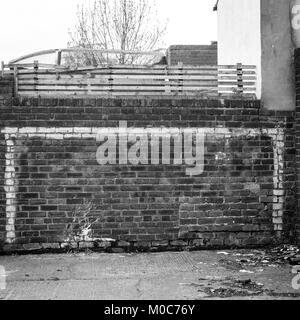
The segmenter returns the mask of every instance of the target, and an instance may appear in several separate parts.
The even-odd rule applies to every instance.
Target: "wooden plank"
[[[218,76],[218,80],[227,81],[227,80],[229,81],[236,80],[239,78],[236,76]],[[242,79],[245,80],[255,80],[258,78],[255,76],[243,76]]]
[[[237,88],[236,87],[232,87],[230,88],[219,88],[219,90],[217,91],[222,92],[233,92],[237,91]],[[248,88],[244,88],[244,90],[243,88],[244,92],[249,92],[256,93],[255,87],[254,89],[250,88],[252,89]]]
[[[167,65],[107,65],[105,66],[101,66],[93,67],[95,66],[81,67],[75,68],[72,70],[81,72],[82,71],[95,71],[103,69],[120,70],[125,70],[123,69],[129,70],[133,69],[140,70],[166,70],[164,69],[173,70],[177,70],[183,68],[187,70],[216,70],[219,68],[215,65],[205,65],[201,66],[185,65],[182,67],[177,65],[173,66]],[[234,68],[236,68],[235,65]]]
[[[237,65],[219,65],[217,66],[219,70],[222,69],[228,69],[235,70],[237,69]],[[243,70],[246,69],[252,69],[252,70],[256,69],[256,66],[254,65],[241,65],[241,66]]]
[[[236,75],[236,72],[226,71],[219,71],[218,74],[221,75],[225,74],[232,75]],[[243,74],[244,75],[256,75],[256,72],[254,71],[245,71],[244,69]]]
[[[89,84],[92,85],[107,85],[111,83],[108,79],[104,80],[100,79],[95,80],[93,79],[87,79],[90,81],[84,80],[73,80],[75,79],[61,81],[49,80],[39,80],[32,79],[28,80],[19,80],[19,85],[30,85],[34,84],[41,85],[55,85],[53,86],[69,85],[80,86]],[[114,79],[113,85],[133,85],[137,84],[144,85],[165,85],[167,81],[163,80],[143,80],[135,79],[125,80],[117,79],[119,80]],[[217,79],[207,80],[183,80],[177,79],[175,80],[170,80],[168,81],[170,85],[174,84],[189,85],[207,85],[205,84],[213,85],[211,84],[217,85],[218,83]],[[232,83],[234,82],[229,82]]]
[[[200,87],[201,86],[193,87],[188,87],[190,86],[183,87],[177,86],[179,87],[171,87],[171,89],[172,91],[177,90],[184,92],[189,91],[217,91],[217,87],[204,86]]]
[[[55,97],[62,97],[67,96],[80,97],[80,96],[84,97],[86,96],[101,97],[110,96],[108,97],[121,96],[159,96],[198,96],[202,94],[214,96],[218,95],[217,90],[203,90],[201,91],[194,91],[180,92],[175,91],[170,93],[160,92],[150,92],[152,91],[146,92],[147,91],[141,92],[93,92],[89,93],[84,91],[76,93],[67,91],[50,92],[44,91],[45,92],[24,91],[19,93],[19,96],[26,96],[30,97],[35,96],[39,96],[46,97],[44,96]]]
[[[157,77],[116,77],[112,77],[105,76],[107,77],[101,77],[91,78],[88,80],[92,83],[104,83],[112,81],[116,83],[136,83],[136,82],[140,83],[155,82],[157,83],[166,81],[166,78],[161,76]],[[54,77],[19,77],[20,83],[32,83],[33,81],[37,81],[40,83],[65,83],[67,84],[72,83],[77,84],[86,83],[88,78],[76,77],[72,78],[68,77],[57,79],[53,76]],[[214,82],[218,81],[217,77],[197,76],[191,76],[175,77],[171,76],[167,78],[170,82],[186,81],[184,82],[200,82],[198,81]]]
[[[45,71],[52,72],[56,72],[57,69],[61,71],[68,72],[78,73],[93,72],[100,72],[104,70],[121,71],[126,70],[126,72],[142,71],[145,72],[159,71],[162,72],[166,70],[175,71],[181,70],[183,69],[188,71],[193,70],[200,71],[218,71],[218,68],[215,66],[209,66],[207,67],[203,66],[199,67],[195,66],[185,66],[181,67],[175,66],[169,66],[165,65],[159,66],[154,65],[142,66],[141,67],[137,66],[121,65],[123,66],[108,66],[90,67],[70,68],[63,65],[60,66],[55,64],[48,64],[44,63],[43,65],[50,67]],[[32,67],[32,63],[24,63],[15,65],[21,66],[28,67],[28,68]],[[8,67],[11,66],[13,67],[14,65],[7,65]]]
[[[107,69],[103,70],[99,70],[91,72],[92,75],[112,75],[110,74],[117,75],[165,75],[165,72],[160,70],[153,70],[146,72],[143,70],[133,70],[127,71],[126,69],[120,70],[110,70]],[[214,70],[186,70],[171,70],[167,73],[170,75],[213,75],[217,76],[218,72]],[[84,72],[64,71],[57,70],[39,69],[38,74],[41,75],[53,74],[66,75],[84,75]],[[20,70],[20,75],[31,75],[35,73],[34,70]]]
[[[85,84],[87,85],[81,87],[77,86],[63,86],[65,85],[58,86],[52,85],[54,86],[43,86],[39,85],[35,86],[30,86],[24,85],[20,87],[19,86],[19,90],[35,90],[33,89],[40,91],[52,91],[50,90],[57,91],[61,90],[68,91],[87,90],[89,85]],[[155,91],[160,90],[164,90],[166,86],[113,86],[113,87],[106,85],[108,86],[91,86],[92,90],[109,91],[114,90],[118,91],[119,90],[151,90]]]
[[[19,76],[20,82],[29,82],[35,80],[42,82],[53,81],[56,83],[61,82],[68,82],[81,83],[90,79],[90,81],[95,83],[103,81],[107,81],[112,79],[117,82],[152,81],[165,81],[166,78],[170,81],[176,81],[180,80],[185,81],[217,81],[217,77],[207,76],[168,76],[167,78],[164,76],[114,76],[100,76],[92,78],[84,77],[72,77],[66,76],[57,78],[53,75],[49,76],[36,76],[38,77],[30,76]]]
[[[218,86],[221,87],[237,87],[237,83],[235,82],[231,84],[229,83],[218,83]],[[253,82],[249,83],[243,85],[246,87],[254,87],[256,86],[256,82]]]
[[[229,82],[222,81],[218,81],[218,85],[221,86],[236,86],[238,82],[233,82],[229,81]],[[256,84],[256,82],[243,81],[242,84],[245,86],[251,86]]]
[[[228,66],[224,67],[220,66],[216,67],[217,66],[203,66],[199,67],[191,66],[183,66],[181,69],[177,66],[136,66],[124,65],[120,66],[100,67],[89,67],[91,68],[86,67],[74,69],[69,69],[62,67],[55,66],[60,72],[73,73],[91,72],[94,73],[101,73],[106,70],[109,70],[113,72],[124,72],[129,73],[140,72],[145,73],[149,72],[153,73],[167,70],[171,72],[180,72],[184,71],[191,72],[189,71],[200,72],[228,72],[233,73],[237,71],[236,66]],[[255,72],[256,66],[243,66],[243,72],[251,72],[249,71]],[[43,71],[56,73],[56,69],[51,68]],[[42,64],[46,67],[48,64]],[[23,64],[28,66],[29,64]],[[54,65],[48,65],[49,67]],[[31,70],[25,70],[29,72]]]
[[[90,87],[87,83],[86,85],[81,87],[77,86],[63,86],[65,85],[58,86],[52,85],[54,86],[44,85],[46,86],[36,85],[25,85],[19,86],[19,91],[23,90],[27,91],[28,90],[49,91],[53,90],[54,91],[61,90],[68,91],[85,90],[89,87],[93,91],[97,90],[106,91],[112,90],[114,91],[127,90],[131,91],[148,90],[158,91],[156,90],[164,90],[167,85],[149,86],[141,86],[135,85],[129,86],[117,85],[112,87],[108,86],[99,86],[95,85]],[[213,86],[203,85],[201,86],[180,86],[181,90],[195,90],[210,88],[216,88]],[[171,86],[170,84],[169,88],[171,89],[179,87],[178,85]]]
[[[62,80],[40,80],[38,77],[35,81],[35,79],[25,80],[23,79],[19,80],[19,84],[22,85],[38,84],[39,85],[58,85],[56,86],[63,85],[79,85],[95,84],[104,84],[108,85],[109,83],[108,79],[96,79],[98,80],[90,79],[81,79],[83,80],[77,79],[71,79],[60,81]]]
[[[234,91],[238,91],[238,88],[236,87],[219,87],[218,90],[221,91],[227,92],[228,91],[232,92]],[[243,87],[243,90],[246,91],[256,92],[256,87]]]
[[[120,74],[120,75],[124,74],[129,75],[140,75],[138,74],[145,75],[164,75],[165,73],[164,71],[158,70],[150,70],[146,72],[145,70],[132,70],[128,71],[125,69],[121,70],[111,70],[108,74]],[[202,75],[216,75],[219,73],[215,70],[188,70],[182,69],[184,70],[168,70],[168,75],[180,75],[178,74],[189,75],[195,74]],[[94,71],[90,73],[92,74],[103,74],[108,73],[106,70],[102,70],[102,72],[98,71]]]

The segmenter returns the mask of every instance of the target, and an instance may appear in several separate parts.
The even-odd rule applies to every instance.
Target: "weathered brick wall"
[[[185,65],[193,65],[197,66],[206,65],[218,65],[218,59],[217,44],[213,44],[211,45],[173,45],[169,47],[168,52],[168,61],[170,65],[177,65],[178,63],[182,63]]]
[[[296,158],[297,178],[297,200],[298,206],[297,215],[295,220],[296,234],[296,238],[299,244],[300,242],[300,188],[300,48],[295,50],[295,64],[296,82],[295,80],[296,88],[296,107],[295,126],[296,130],[295,134],[296,146]]]
[[[6,144],[4,135],[0,133],[0,173],[0,191],[1,189],[0,196],[0,251],[5,238],[6,213],[6,203],[4,189],[4,180],[5,160],[4,156],[6,149]],[[3,78],[0,74],[0,108],[1,108],[8,103],[11,103],[11,99],[13,94],[13,77],[7,77]],[[5,119],[5,116],[0,119]]]
[[[259,101],[180,99],[43,99],[35,98],[3,103],[0,109],[1,140],[0,145],[0,235],[4,240],[18,244],[64,242],[63,231],[67,223],[71,222],[71,211],[86,201],[91,201],[94,205],[93,213],[95,217],[103,215],[102,219],[93,226],[94,236],[107,237],[125,241],[135,245],[187,245],[205,247],[237,245],[242,246],[267,244],[290,239],[293,227],[295,206],[295,159],[293,113],[266,111],[262,109]],[[186,176],[186,166],[164,165],[99,165],[96,160],[96,152],[99,144],[93,135],[98,127],[118,127],[120,120],[128,121],[128,127],[176,127],[180,128],[195,127],[205,129],[205,161],[204,172],[198,176]]]
[[[5,103],[5,100],[10,99],[13,95],[13,77],[11,76],[5,76],[4,78],[0,76],[0,102],[1,104]]]
[[[5,235],[6,223],[6,198],[4,188],[4,181],[5,161],[5,157],[6,145],[5,138],[3,134],[0,134],[0,171],[1,169],[0,176],[0,250],[4,242],[6,234]]]

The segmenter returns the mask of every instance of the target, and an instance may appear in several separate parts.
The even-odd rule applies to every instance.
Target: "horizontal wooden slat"
[[[218,74],[221,75],[237,75],[237,72],[225,71],[219,71]],[[256,72],[254,71],[244,71],[243,69],[242,74],[245,75],[256,75]]]
[[[204,80],[198,79],[193,80],[177,79],[172,80],[166,79],[161,80],[135,79],[130,79],[126,80],[118,79],[111,80],[105,79],[88,79],[84,80],[74,79],[62,81],[58,80],[57,81],[53,80],[19,80],[18,85],[53,85],[57,86],[64,85],[72,85],[76,86],[76,85],[80,86],[85,85],[132,85],[136,84],[143,85],[173,85],[171,84],[191,85],[212,84],[217,85],[218,83],[217,79],[202,79]],[[224,81],[224,83],[237,83],[233,81],[228,82]]]
[[[47,82],[45,81],[63,82],[72,81],[76,82],[89,81],[95,82],[104,81],[109,81],[109,80],[118,82],[121,81],[163,81],[167,80],[172,81],[199,81],[203,80],[208,81],[216,81],[218,77],[214,76],[193,76],[195,75],[189,76],[149,76],[151,75],[143,76],[144,75],[138,76],[115,76],[117,75],[109,76],[99,76],[90,78],[85,76],[83,77],[78,76],[72,77],[67,76],[57,77],[52,75],[50,76],[18,76],[19,82],[34,81]]]
[[[232,81],[232,80],[236,81],[238,80],[238,76],[218,76],[218,80],[225,81]],[[256,76],[244,76],[242,77],[243,81],[248,80],[256,80]]]
[[[150,92],[103,92],[99,93],[95,92],[88,93],[84,92],[80,93],[68,92],[40,92],[42,93],[27,91],[21,92],[18,94],[22,97],[55,97],[55,98],[68,96],[69,97],[82,97],[86,96],[95,97],[113,97],[117,96],[121,97],[124,96],[128,96],[132,97],[139,96],[145,97],[146,96],[152,97],[153,96],[161,96],[159,97],[165,96],[167,97],[172,96],[176,96],[189,97],[205,95],[206,96],[216,97],[220,95],[218,93],[216,89],[216,91],[210,91],[212,92],[204,91],[200,91],[196,92],[192,91],[184,92],[179,92],[159,93],[157,94]],[[223,96],[230,96],[230,94],[227,94]]]
[[[18,91],[20,95],[24,95],[29,94],[34,95],[38,94],[45,95],[53,94],[70,95],[162,95],[174,94],[176,95],[209,94],[234,94],[238,92],[255,94],[256,90],[256,77],[255,66],[242,66],[242,70],[238,72],[236,65],[230,66],[205,66],[201,67],[187,66],[177,67],[179,66],[122,66],[115,66],[94,68],[86,67],[74,70],[54,69],[24,69],[18,70]]]
[[[29,86],[23,85],[25,86],[19,86],[19,91],[25,90],[26,91],[30,90],[37,91],[52,91],[50,90],[57,91],[61,90],[68,91],[78,91],[82,90],[91,91],[129,91],[165,91],[169,90],[173,90],[177,88],[177,90],[192,90],[196,91],[204,89],[213,89],[217,87],[203,86],[186,86],[182,87],[176,86],[138,86],[134,85],[130,86],[120,86],[122,85],[116,86],[86,86],[82,87],[76,86],[43,86],[39,85],[35,86]]]
[[[238,91],[236,87],[231,87],[226,88],[219,88],[219,92],[233,92]],[[244,88],[243,91],[246,92],[251,92],[255,93],[256,91],[255,89],[251,88]]]
[[[221,69],[235,69],[235,70],[237,69],[237,65],[218,65],[218,69],[220,70]],[[252,65],[241,65],[242,69],[252,69],[252,70],[256,69],[256,66]]]
[[[185,70],[176,72],[172,71],[166,72],[155,71],[151,72],[127,72],[124,70],[121,72],[113,72],[106,70],[102,70],[102,72],[93,73],[85,72],[39,72],[36,73],[32,71],[18,70],[18,75],[22,77],[31,77],[35,76],[44,77],[46,76],[51,77],[57,76],[64,77],[92,77],[115,76],[124,77],[128,76],[129,77],[152,76],[192,76],[217,76],[219,72],[215,71],[206,71],[200,72],[193,70],[189,71]],[[232,73],[231,75],[237,75],[237,73]]]
[[[222,81],[218,81],[218,85],[220,86],[224,85],[225,86],[234,86],[238,83],[233,81],[228,82]],[[250,82],[248,81],[244,82],[244,81],[242,82],[243,86],[251,86],[255,85],[255,82]]]

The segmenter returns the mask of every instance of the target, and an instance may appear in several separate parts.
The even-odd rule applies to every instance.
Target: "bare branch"
[[[69,46],[81,48],[98,49],[107,49],[131,51],[152,51],[162,46],[164,37],[166,30],[166,24],[161,27],[155,7],[155,0],[95,0],[89,5],[77,6],[77,23],[70,35]],[[70,54],[66,57],[66,64],[87,65],[96,65],[117,63],[122,64],[132,64],[136,63],[143,64],[153,62],[154,58],[137,55],[120,53],[115,55],[90,52],[86,53]]]

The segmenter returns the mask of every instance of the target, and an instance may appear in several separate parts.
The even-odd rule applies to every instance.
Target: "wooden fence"
[[[152,96],[175,95],[182,95],[187,96],[194,95],[223,96],[244,95],[256,97],[256,67],[242,64],[222,66],[188,66],[184,65],[172,66],[156,65],[152,66],[130,65],[120,65],[97,67],[86,67],[74,69],[69,69],[62,66],[42,64],[36,62],[33,64],[24,64],[2,65],[2,73],[13,73],[15,82],[15,95],[20,96],[52,96],[56,95],[69,96],[91,95],[96,96],[131,96],[148,95]]]

